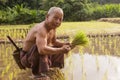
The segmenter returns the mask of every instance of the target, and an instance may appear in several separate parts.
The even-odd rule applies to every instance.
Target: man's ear
[[[46,19],[50,16],[47,14],[46,17]]]

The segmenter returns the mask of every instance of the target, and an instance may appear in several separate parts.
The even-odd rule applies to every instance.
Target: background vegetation
[[[64,11],[65,14],[64,21],[82,21],[95,20],[104,17],[104,18],[111,17],[120,17],[120,1],[118,0],[85,0],[51,0],[53,1],[47,0],[0,0],[0,24],[23,24],[36,23],[41,21],[44,20],[46,12],[47,12],[49,8],[53,6],[57,6],[61,7]],[[118,4],[115,4],[116,3]]]

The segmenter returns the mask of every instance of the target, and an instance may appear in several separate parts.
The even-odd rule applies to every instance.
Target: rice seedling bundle
[[[84,32],[79,32],[77,33],[76,33],[71,43],[72,48],[74,48],[76,46],[81,45],[79,46],[84,46],[88,44],[89,41],[88,38]]]

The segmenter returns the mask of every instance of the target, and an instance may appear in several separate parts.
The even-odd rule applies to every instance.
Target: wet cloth
[[[21,51],[20,56],[21,62],[24,67],[31,68],[32,69],[32,73],[36,75],[36,74],[40,74],[40,73],[48,71],[50,67],[58,67],[63,68],[64,64],[64,54],[58,54],[60,53],[53,55],[43,55],[39,53],[36,45],[34,45],[30,50],[29,52],[23,51]]]

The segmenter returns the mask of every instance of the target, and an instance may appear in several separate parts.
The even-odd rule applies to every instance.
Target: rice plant
[[[119,40],[120,42],[120,36],[118,35],[111,36],[105,37],[104,38],[104,34],[100,35],[102,34],[96,34],[99,35],[94,37],[91,35],[88,37],[85,33],[81,32],[77,32],[79,33],[76,33],[76,35],[72,36],[72,40],[71,42],[73,47],[80,45],[80,50],[79,50],[81,57],[82,55],[81,60],[81,65],[80,65],[83,71],[82,72],[82,79],[85,80],[86,80],[87,76],[87,72],[84,65],[85,61],[84,63],[84,57],[83,57],[86,52],[93,55],[96,55],[95,61],[97,70],[99,71],[100,69],[100,64],[98,58],[99,55],[105,55],[120,56],[120,48],[119,44],[120,46]],[[6,41],[2,43],[0,43],[0,60],[4,62],[1,62],[0,68],[4,68],[1,70],[0,71],[1,71],[0,78],[2,77],[3,80],[22,80],[21,76],[22,77],[29,76],[30,74],[30,70],[26,71],[21,71],[16,64],[12,56],[12,54],[15,49],[9,42],[8,44],[8,41],[6,37],[7,33],[8,34],[13,37],[14,40],[17,41],[18,41],[17,44],[18,46],[22,46],[22,43],[17,40],[23,40],[27,33],[29,29],[4,29],[0,30],[0,38],[1,38]],[[106,71],[102,79],[105,80],[109,79],[108,78],[108,71]],[[29,80],[29,78],[26,78],[26,80]],[[85,46],[83,47],[81,49],[81,46]],[[59,72],[55,72],[57,73],[61,74]],[[75,65],[71,65],[71,67],[73,66]],[[83,45],[88,45],[86,46]],[[58,76],[57,74],[55,75]],[[13,67],[14,65],[14,69]],[[62,74],[61,75],[62,77]]]
[[[71,43],[71,45],[73,48],[78,45],[83,46],[87,45],[89,41],[85,33],[81,32],[80,32],[76,33],[76,34],[73,39]]]

